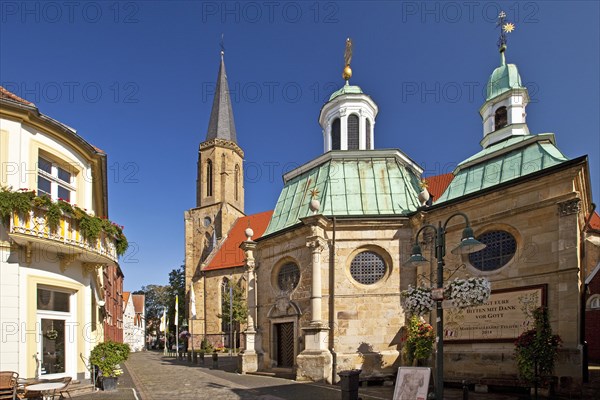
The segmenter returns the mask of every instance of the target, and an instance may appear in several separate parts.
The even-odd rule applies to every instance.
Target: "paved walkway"
[[[124,373],[119,379],[118,390],[113,392],[97,392],[76,397],[81,400],[103,399],[108,400],[194,400],[199,399],[226,400],[342,400],[340,386],[312,383],[301,383],[290,380],[268,376],[242,375],[235,372],[237,362],[235,357],[219,357],[219,370],[211,370],[212,360],[207,356],[204,364],[197,365],[170,357],[164,357],[162,353],[150,352],[131,353],[129,360],[125,364]],[[393,385],[360,387],[359,396],[364,400],[391,400],[393,396]],[[510,394],[477,393],[469,392],[469,400],[515,400],[528,399],[529,396]],[[458,400],[464,398],[461,390],[447,388],[444,392],[444,398],[448,400]],[[598,399],[600,396],[594,396],[589,399]],[[576,395],[571,398],[582,398]]]

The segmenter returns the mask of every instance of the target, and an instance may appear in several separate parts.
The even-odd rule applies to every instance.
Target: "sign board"
[[[540,285],[493,291],[485,304],[479,306],[462,309],[456,308],[445,310],[444,321],[444,342],[485,341],[513,341],[524,331],[532,328],[534,323],[532,311],[545,304],[545,285]]]
[[[399,367],[394,391],[393,400],[427,400],[429,384],[431,373],[431,368],[425,367]]]

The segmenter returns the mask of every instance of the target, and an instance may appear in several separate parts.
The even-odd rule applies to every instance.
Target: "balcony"
[[[9,238],[26,249],[26,262],[30,264],[34,251],[42,251],[41,256],[50,259],[59,259],[63,273],[69,264],[76,260],[88,263],[103,264],[116,263],[118,259],[115,238],[101,231],[98,238],[93,240],[85,240],[79,228],[79,222],[68,214],[62,214],[56,229],[52,230],[47,221],[45,209],[33,207],[26,216],[13,211],[8,231]]]

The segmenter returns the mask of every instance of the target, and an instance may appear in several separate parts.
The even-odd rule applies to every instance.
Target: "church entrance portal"
[[[274,324],[274,336],[276,359],[278,367],[290,368],[294,366],[294,322],[286,322],[284,323],[280,323]]]

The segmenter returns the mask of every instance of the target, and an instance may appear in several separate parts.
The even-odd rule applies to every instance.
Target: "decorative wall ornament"
[[[580,209],[580,200],[579,198],[575,198],[564,202],[558,203],[559,215],[561,216],[565,216],[573,214],[576,214]]]

